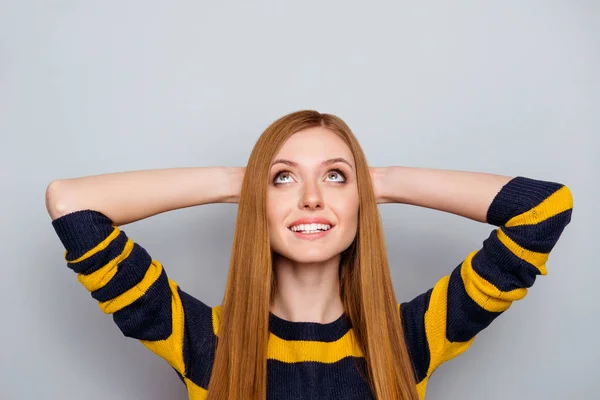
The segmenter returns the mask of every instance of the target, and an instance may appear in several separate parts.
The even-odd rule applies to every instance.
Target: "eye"
[[[280,171],[274,176],[273,180],[273,184],[277,185],[278,184],[285,183],[289,183],[289,181],[285,182],[278,181],[279,176],[280,177],[289,178],[291,179],[290,174],[290,172],[286,170],[281,170],[283,171]]]
[[[333,177],[339,177],[343,180],[339,181],[339,180],[335,182],[343,183],[346,181],[346,177],[344,173],[340,170],[339,169],[330,170],[327,176],[328,178]]]
[[[289,183],[293,181],[290,175],[290,171],[286,170],[282,170],[277,173],[274,177],[272,182],[274,185],[278,185],[286,183]],[[341,170],[337,169],[333,169],[328,172],[327,177],[333,179],[333,182],[342,184],[346,182],[346,176]],[[279,179],[283,179],[283,181]]]

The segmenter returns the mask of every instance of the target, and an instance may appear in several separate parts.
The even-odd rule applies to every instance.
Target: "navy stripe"
[[[416,297],[409,302],[401,303],[400,310],[405,340],[413,366],[417,382],[421,381],[427,376],[427,372],[430,364],[430,351],[426,337],[424,315],[429,306],[431,294],[433,289],[430,290]]]
[[[67,264],[67,266],[77,273],[88,275],[98,270],[117,257],[122,253],[128,239],[126,235],[121,231],[120,234],[103,250],[94,254],[90,257],[75,264]]]
[[[523,225],[507,228],[503,226],[503,230],[510,238],[521,246],[531,251],[542,253],[550,253],[561,235],[564,229],[571,219],[572,209],[568,209],[535,225]]]
[[[91,210],[82,210],[71,213],[65,215],[52,221],[52,224],[59,238],[67,251],[67,260],[70,261],[78,258],[93,248],[108,236],[113,230],[112,221],[102,213]]]
[[[315,362],[308,362],[286,363],[276,360],[268,359],[267,364],[267,399],[292,399],[296,400],[303,399],[352,400],[361,400],[374,399],[368,384],[364,377],[366,373],[366,363],[364,358],[347,357],[339,361],[331,364]]]
[[[217,338],[214,334],[212,319],[212,308],[178,288],[184,311],[185,319],[183,350],[183,356],[186,367],[186,374],[190,380],[199,386],[205,389],[208,387],[216,351]]]
[[[447,339],[451,342],[464,342],[471,339],[482,330],[486,328],[493,320],[502,313],[496,312],[489,312],[478,305],[466,292],[462,278],[460,274],[460,267],[454,269],[450,277],[447,298],[447,309],[451,311],[447,316],[447,328],[446,333]]]
[[[498,227],[504,225],[513,217],[519,215],[538,205],[549,196],[564,186],[559,183],[549,182],[522,177],[515,177],[502,187],[500,191],[493,200],[488,210],[487,217],[487,222]]]
[[[118,264],[117,273],[106,285],[99,289],[91,292],[93,298],[100,302],[104,302],[112,299],[127,291],[141,282],[151,264],[152,259],[145,249],[136,243],[135,244],[129,256]]]
[[[500,290],[505,292],[520,288],[529,288],[534,284],[536,277],[540,272],[535,266],[519,258],[501,243],[497,236],[496,231],[493,231],[483,244],[483,248],[474,256],[472,261],[473,269],[483,278]]]
[[[341,315],[338,319],[330,323],[325,324],[310,322],[292,322],[282,319],[271,313],[269,315],[269,326],[270,332],[284,340],[301,340],[312,341],[331,342],[336,341],[344,336],[350,330],[351,324],[345,313]]]
[[[172,318],[171,291],[165,271],[163,270],[156,282],[151,285],[147,292],[131,304],[118,311],[113,314],[113,319],[125,336],[143,340],[153,341],[166,339],[171,335],[172,329]]]

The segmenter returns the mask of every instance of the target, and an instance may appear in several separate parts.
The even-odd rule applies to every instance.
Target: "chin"
[[[275,252],[278,256],[286,258],[294,262],[299,263],[314,263],[325,262],[335,257],[340,256],[341,252],[334,251],[332,252],[324,252],[318,249],[312,249],[303,252],[297,251]]]

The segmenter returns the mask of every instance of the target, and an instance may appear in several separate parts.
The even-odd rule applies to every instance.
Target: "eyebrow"
[[[333,159],[329,159],[322,162],[321,165],[329,165],[341,162],[347,164],[352,170],[353,168],[352,166],[346,159],[342,158],[331,158]],[[297,167],[298,165],[297,163],[289,160],[283,159],[276,159],[271,166],[275,166],[274,165],[279,163],[288,165],[293,167]]]

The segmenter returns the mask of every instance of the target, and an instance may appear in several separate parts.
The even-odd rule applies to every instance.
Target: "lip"
[[[306,240],[313,240],[321,238],[329,234],[329,233],[333,228],[332,226],[332,228],[326,231],[321,231],[313,233],[307,234],[302,233],[293,231],[290,230],[291,233],[298,238]]]
[[[295,221],[291,225],[287,226],[291,233],[298,238],[306,240],[313,240],[321,238],[327,235],[334,228],[334,224],[328,220],[324,218],[314,217],[308,218],[302,218]],[[329,230],[308,234],[292,231],[291,227],[302,224],[312,224],[310,223],[321,224],[325,224],[330,226]]]
[[[312,217],[308,218],[302,218],[295,221],[289,225],[288,224],[288,229],[289,229],[294,226],[302,224],[313,224],[311,223],[319,224],[323,224],[330,225],[331,229],[335,226],[333,223],[328,220],[324,218],[315,217]]]

